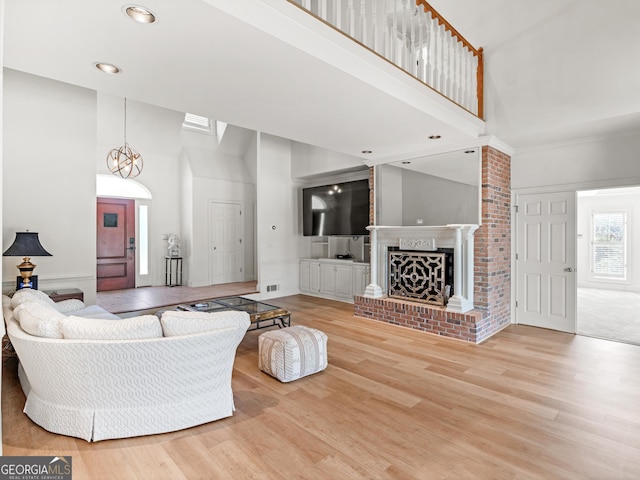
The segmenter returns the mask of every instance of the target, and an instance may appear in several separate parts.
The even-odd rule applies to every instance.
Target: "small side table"
[[[64,289],[47,290],[43,291],[45,293],[55,302],[72,299],[76,299],[84,301],[84,294],[82,290],[78,288],[68,288]]]
[[[165,256],[165,282],[166,286],[178,286],[182,285],[182,257],[178,256]]]

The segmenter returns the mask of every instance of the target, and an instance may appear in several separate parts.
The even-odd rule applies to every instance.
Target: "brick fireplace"
[[[387,252],[381,253],[380,249],[374,254],[373,248],[379,232],[393,227],[377,227],[372,230],[372,281],[365,294],[354,298],[354,315],[360,316],[476,343],[483,341],[509,324],[511,317],[511,235],[510,156],[490,146],[483,146],[482,151],[482,222],[481,226],[446,226],[432,228],[456,230],[451,227],[462,227],[454,235],[453,245],[459,245],[454,277],[454,293],[446,307],[387,297],[384,281],[378,268],[386,259]],[[386,267],[383,267],[382,275],[386,275]],[[416,227],[408,227],[415,233]],[[426,230],[430,227],[418,227]],[[396,233],[389,230],[384,233]],[[438,242],[443,246],[442,238]]]

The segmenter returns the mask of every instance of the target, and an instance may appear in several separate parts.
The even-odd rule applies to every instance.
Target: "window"
[[[149,272],[148,230],[148,207],[145,205],[139,205],[138,217],[139,227],[139,275],[147,275]]]
[[[596,277],[622,280],[626,280],[626,211],[604,212],[600,212],[594,211],[592,215],[592,276]]]
[[[213,133],[211,120],[209,118],[193,114],[186,113],[184,118],[183,127],[188,129],[210,134]]]

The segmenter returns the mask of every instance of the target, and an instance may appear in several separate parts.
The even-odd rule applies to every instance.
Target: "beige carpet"
[[[640,345],[640,293],[606,290],[578,288],[577,317],[577,330],[578,334]]]

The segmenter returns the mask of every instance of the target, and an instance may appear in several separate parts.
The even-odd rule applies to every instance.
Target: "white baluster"
[[[413,7],[411,11],[411,16],[409,16],[409,20],[411,25],[410,32],[410,68],[409,72],[415,77],[419,76],[418,75],[417,56],[418,49],[417,40],[417,8],[413,9]]]
[[[441,52],[442,52],[441,63],[441,71],[440,69],[441,79],[440,84],[441,88],[441,92],[446,96],[448,91],[448,71],[449,61],[448,57],[449,51],[449,47],[448,40],[449,36],[443,25],[441,28],[442,35],[441,39],[442,43]]]
[[[408,0],[403,0],[402,19],[402,47],[401,67],[406,71],[410,71],[408,67],[408,58],[409,44],[407,33],[407,17],[409,13],[408,10]]]
[[[340,30],[342,30],[342,0],[333,0],[333,25]]]
[[[354,38],[355,23],[354,14],[353,0],[348,0],[347,11],[347,29],[346,33],[350,36]]]
[[[452,37],[452,90],[451,94],[454,101],[458,101],[458,73],[459,75],[458,66],[458,43],[457,37],[453,36]]]
[[[452,49],[453,37],[447,30],[446,39],[446,76],[447,74],[446,82],[446,93],[445,95],[449,98],[451,98],[453,87],[453,74],[452,70],[453,62]]]
[[[365,0],[361,0],[360,5],[359,19],[360,41],[365,45],[367,45],[367,28],[366,11]]]
[[[377,22],[378,22],[377,15],[377,1],[374,1],[372,8],[372,23],[371,38],[372,36],[371,48],[375,51],[379,53],[378,27]]]
[[[327,21],[327,0],[319,0],[318,13],[318,14],[323,20]]]
[[[391,59],[396,65],[400,66],[398,44],[398,38],[397,40],[398,34],[398,4],[396,0],[394,3],[393,17],[392,32],[391,38],[392,42],[392,46],[393,58]]]
[[[391,54],[391,30],[389,27],[389,19],[388,15],[389,11],[389,0],[385,0],[384,5],[383,12],[384,28],[383,32],[384,38],[384,45],[381,47],[385,50],[383,54],[386,59],[392,61]]]
[[[306,10],[311,11],[311,1],[309,0],[302,0],[302,5]]]
[[[441,83],[442,75],[441,77],[442,55],[442,31],[439,24],[437,23],[437,19],[434,19],[435,31],[435,40],[434,73],[434,87],[437,91],[441,91]]]
[[[426,47],[426,80],[427,84],[433,87],[434,82],[433,73],[434,62],[433,61],[434,55],[433,24],[433,20],[431,12],[426,12],[426,36],[427,42]]]
[[[474,57],[473,53],[470,51],[467,57],[467,104],[469,110],[473,111],[474,97],[475,96],[473,78],[475,74],[473,61]]]
[[[417,13],[418,27],[418,60],[417,58],[418,75],[417,75],[420,80],[424,82],[426,81],[425,68],[425,58],[424,23],[424,9],[420,6]]]
[[[478,60],[477,56],[473,55],[472,62],[472,69],[470,77],[471,77],[471,86],[472,98],[473,100],[471,106],[471,110],[474,114],[478,114],[478,103],[479,101],[477,93],[477,80]]]
[[[467,97],[468,89],[468,83],[467,54],[467,49],[463,44],[461,54],[461,105],[468,109],[468,101]]]

